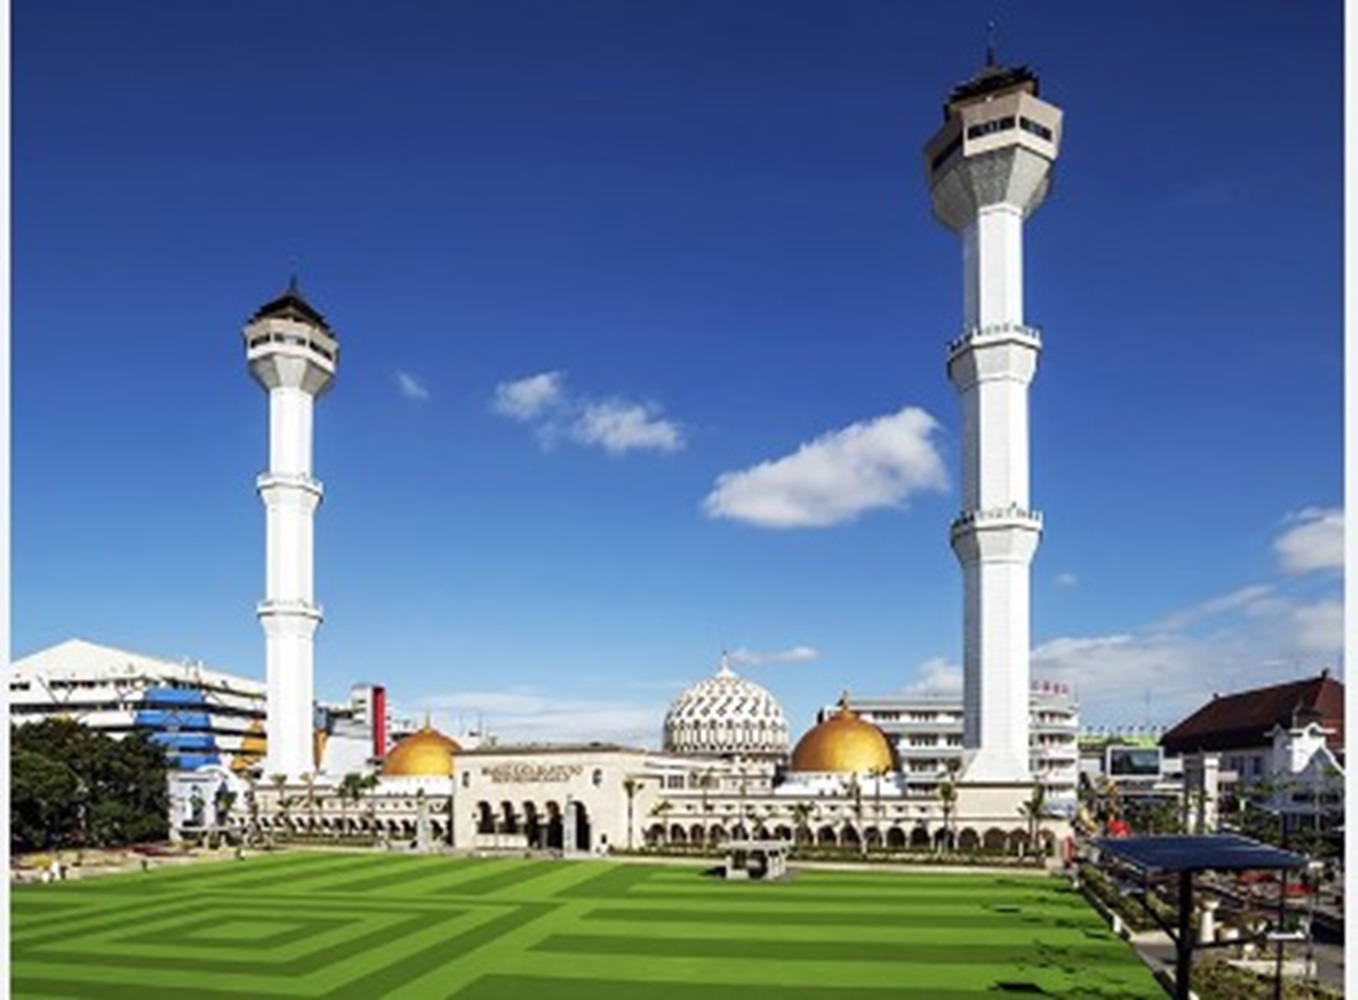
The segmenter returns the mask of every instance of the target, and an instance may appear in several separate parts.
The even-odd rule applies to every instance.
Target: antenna
[[[987,42],[985,67],[992,68],[997,66],[995,52],[994,37],[996,25],[994,21],[990,21],[987,25]]]

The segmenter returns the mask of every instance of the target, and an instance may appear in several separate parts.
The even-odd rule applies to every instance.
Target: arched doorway
[[[477,803],[477,834],[494,834],[496,826],[495,815],[489,802],[481,801]]]
[[[561,850],[564,846],[564,827],[562,813],[559,804],[554,801],[548,801],[545,806],[547,818],[546,829],[546,839],[545,846],[549,849]]]
[[[524,831],[528,846],[535,849],[544,846],[542,842],[543,831],[536,803],[529,801],[522,803],[524,819]]]
[[[592,844],[591,827],[588,812],[583,802],[576,800],[571,803],[575,813],[575,837],[574,850],[587,852],[591,850]]]

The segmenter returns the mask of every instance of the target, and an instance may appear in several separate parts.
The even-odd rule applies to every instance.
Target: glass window
[[[994,119],[969,126],[967,130],[967,139],[974,139],[999,132],[1015,128],[1015,116],[1005,116],[1000,118]]]

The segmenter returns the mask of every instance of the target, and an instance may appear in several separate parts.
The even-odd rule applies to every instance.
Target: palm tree
[[[635,777],[628,775],[623,782],[623,788],[627,798],[627,845],[630,852],[634,847],[634,823],[633,819],[634,799],[641,784]]]
[[[937,793],[943,815],[944,842],[947,850],[951,851],[954,847],[953,820],[957,799],[957,789],[950,775],[937,786]]]
[[[366,790],[376,785],[376,778],[372,775],[364,775],[354,772],[344,774],[338,788],[338,795],[341,809],[340,824],[340,834],[347,832],[347,807],[348,803],[358,804]]]
[[[227,825],[229,815],[237,797],[237,793],[228,789],[223,782],[214,794],[214,825],[219,828]]]
[[[287,832],[291,832],[290,823],[291,823],[288,811],[293,802],[292,798],[283,794],[288,780],[286,774],[276,773],[269,777],[276,789],[275,806],[278,816],[278,826]]]
[[[1020,805],[1019,812],[1026,818],[1028,827],[1028,843],[1035,851],[1038,847],[1038,839],[1041,820],[1047,815],[1046,802],[1046,787],[1040,780],[1034,783],[1032,794],[1029,799]]]
[[[306,772],[302,777],[305,788],[305,803],[307,811],[309,829],[315,829],[315,814],[317,803],[315,795],[315,785],[317,778],[316,772]]]
[[[259,824],[259,808],[257,798],[256,777],[252,774],[247,774],[245,780],[247,785],[246,798],[248,817],[248,827],[244,839],[249,843],[253,843],[258,836]]]
[[[661,819],[662,835],[662,843],[668,843],[668,830],[663,820],[664,816],[673,809],[673,804],[666,799],[661,799],[652,806],[649,812],[651,816]]]

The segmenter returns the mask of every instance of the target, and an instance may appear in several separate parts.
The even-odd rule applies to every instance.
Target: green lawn
[[[699,868],[508,859],[481,860],[312,852],[275,855],[49,885],[15,886],[12,892],[12,988],[14,997],[175,998],[331,997],[356,999],[457,997],[461,1000],[584,998],[591,1000],[839,1000],[843,998],[975,998],[978,994],[1150,998],[1162,995],[1129,947],[1108,933],[1081,897],[1054,880],[1034,876],[873,872],[804,872],[783,883],[726,883],[702,877]]]

